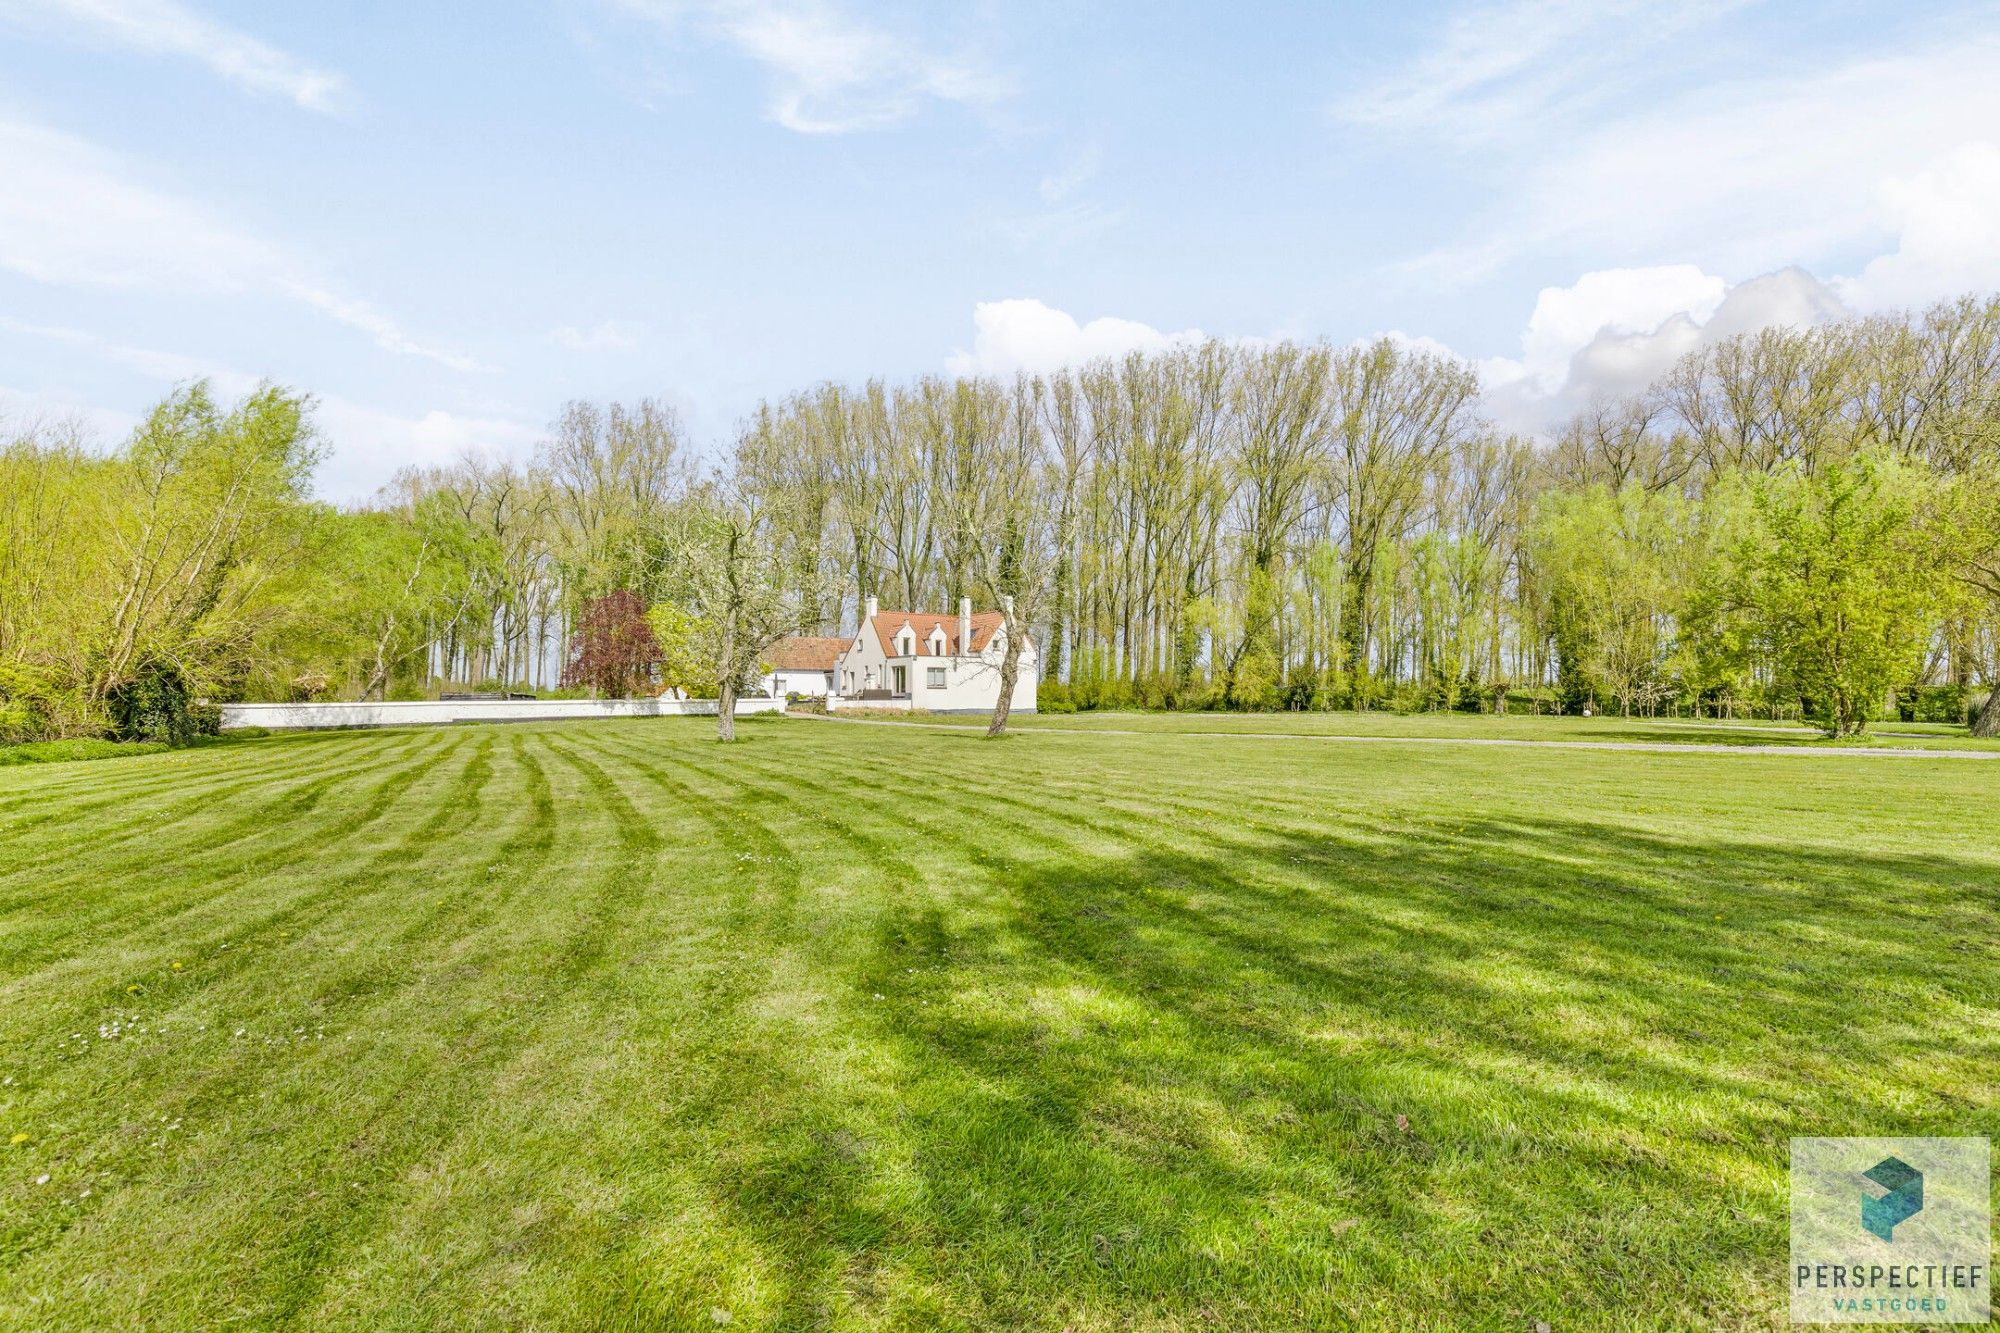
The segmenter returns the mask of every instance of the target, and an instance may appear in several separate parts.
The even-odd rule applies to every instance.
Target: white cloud
[[[1195,328],[1167,334],[1141,322],[1105,316],[1080,324],[1075,318],[1036,299],[1011,299],[977,304],[974,313],[975,335],[972,350],[958,351],[947,359],[947,370],[954,375],[1010,375],[1020,371],[1040,373],[1134,351],[1158,352],[1203,342],[1205,335]]]
[[[555,327],[548,336],[557,345],[568,350],[586,353],[624,351],[636,348],[646,333],[646,327],[633,321],[609,319],[589,328],[567,325]]]
[[[1543,289],[1527,322],[1520,358],[1494,357],[1480,363],[1494,417],[1514,429],[1540,431],[1598,400],[1639,394],[1689,352],[1725,338],[1771,327],[1809,327],[1859,314],[1915,308],[1968,293],[1983,295],[2000,291],[2000,147],[1984,142],[1962,144],[1931,156],[1914,170],[1886,177],[1879,189],[1890,247],[1864,262],[1856,274],[1822,279],[1794,264],[1734,285],[1691,264],[1591,271],[1569,286]]]
[[[1691,266],[1589,273],[1570,287],[1543,289],[1524,333],[1522,359],[1495,357],[1480,363],[1488,413],[1505,429],[1541,434],[1594,403],[1638,395],[1663,376],[1684,355],[1725,338],[1771,327],[1809,327],[1850,314],[1830,285],[1797,268],[1784,269],[1732,286]]]
[[[1885,211],[1894,219],[1901,237],[1896,250],[1872,260],[1854,278],[1835,281],[1847,302],[1865,310],[1917,306],[1969,292],[2000,292],[2000,146],[1984,141],[1962,145],[1933,159],[1926,167],[1908,176],[1889,177],[1881,187]]]
[[[283,247],[234,226],[197,205],[143,184],[135,168],[84,140],[31,123],[0,118],[0,266],[41,282],[193,296],[273,295],[295,301],[368,336],[388,351],[429,359],[457,370],[482,369],[472,358],[426,345],[408,336],[393,318],[362,299],[340,292]]]
[[[1386,340],[1407,352],[1461,361],[1465,360],[1445,343],[1428,335],[1411,335],[1399,329],[1391,329],[1376,334],[1355,338],[1351,345],[1357,347],[1367,347],[1381,340]],[[1235,339],[1240,344],[1254,347],[1268,345],[1270,340],[1259,338]]]
[[[1486,364],[1487,379],[1494,382],[1526,381],[1532,390],[1545,394],[1557,391],[1569,375],[1572,357],[1600,336],[1651,333],[1673,316],[1685,315],[1697,323],[1707,320],[1724,299],[1728,283],[1693,266],[1686,264],[1647,268],[1602,270],[1585,274],[1569,287],[1546,287],[1539,293],[1523,337],[1523,355],[1517,362],[1498,357]]]
[[[0,12],[80,28],[95,38],[152,53],[186,57],[202,63],[219,76],[252,91],[283,97],[306,109],[323,112],[336,109],[346,89],[341,75],[316,67],[171,0],[3,0]]]
[[[937,55],[911,39],[856,21],[827,0],[616,0],[622,9],[674,33],[689,25],[703,35],[728,44],[763,67],[772,79],[766,114],[780,126],[805,134],[834,134],[880,128],[905,120],[927,101],[967,104],[989,103],[1008,95],[1009,82],[972,65]]]
[[[1709,84],[1609,113],[1576,134],[1540,133],[1524,124],[1510,142],[1487,148],[1487,169],[1506,184],[1493,209],[1471,220],[1477,238],[1429,255],[1415,266],[1452,280],[1475,276],[1506,260],[1533,253],[1687,256],[1713,270],[1757,273],[1790,263],[1837,264],[1909,226],[1908,209],[1939,204],[1952,190],[1946,178],[1927,184],[1909,176],[1912,163],[1930,162],[1948,148],[1960,167],[2000,139],[1989,127],[2000,122],[2000,35],[1972,35],[1887,55],[1853,59],[1805,73]],[[1933,239],[1952,253],[1929,256],[1926,265],[1963,263],[1982,241],[1975,228],[1940,227]]]
[[[1453,16],[1429,46],[1404,65],[1340,97],[1332,109],[1342,120],[1392,131],[1442,135],[1463,146],[1488,142],[1530,128],[1546,133],[1551,118],[1562,112],[1580,113],[1599,102],[1635,63],[1648,59],[1676,32],[1696,28],[1744,5],[1748,0],[1508,0],[1466,10]]]

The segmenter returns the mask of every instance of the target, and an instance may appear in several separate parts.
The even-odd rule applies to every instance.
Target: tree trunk
[[[734,713],[736,698],[736,684],[733,678],[725,678],[720,684],[718,696],[718,717],[717,736],[718,741],[729,742],[735,740],[734,721]]]
[[[1987,738],[2000,737],[2000,679],[1996,679],[1991,692],[1974,722],[1972,729],[1972,736]]]
[[[735,739],[734,718],[738,672],[735,658],[736,648],[736,616],[733,607],[724,615],[722,653],[722,659],[725,665],[718,683],[717,739],[721,742],[731,742]]]
[[[1022,639],[1011,604],[1011,599],[1003,599],[1003,622],[1007,638],[1001,665],[999,692],[987,734],[988,739],[1004,735],[1011,709],[1011,699],[1017,682]]]

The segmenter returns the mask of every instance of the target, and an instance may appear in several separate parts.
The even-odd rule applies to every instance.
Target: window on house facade
[[[946,687],[946,669],[941,667],[927,668],[927,687],[933,689],[941,689]]]

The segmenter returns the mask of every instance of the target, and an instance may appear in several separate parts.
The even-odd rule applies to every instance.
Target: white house
[[[761,661],[771,669],[760,680],[760,692],[769,697],[824,697],[831,692],[838,660],[849,641],[839,637],[793,636],[779,641],[764,651]]]
[[[1006,637],[1001,612],[973,614],[969,597],[961,599],[956,617],[934,613],[880,610],[876,597],[867,597],[861,629],[845,647],[836,665],[835,686],[839,699],[940,712],[982,713],[991,711],[997,701]],[[1022,646],[1011,710],[1027,713],[1035,712],[1040,659],[1032,640]]]

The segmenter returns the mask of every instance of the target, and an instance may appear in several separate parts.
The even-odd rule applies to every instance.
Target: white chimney
[[[864,623],[871,621],[879,614],[879,605],[877,597],[869,594],[865,599],[864,608]]]
[[[961,655],[970,655],[972,651],[972,622],[971,601],[970,597],[960,597],[958,609],[958,645],[957,652]]]

